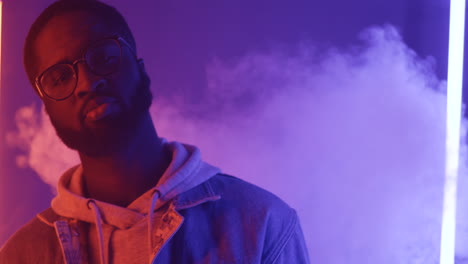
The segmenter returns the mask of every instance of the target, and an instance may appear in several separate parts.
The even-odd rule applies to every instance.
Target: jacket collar
[[[220,193],[212,187],[211,179],[210,179],[195,187],[175,197],[173,202],[176,210],[181,210],[193,207],[206,202],[219,200],[221,197]]]

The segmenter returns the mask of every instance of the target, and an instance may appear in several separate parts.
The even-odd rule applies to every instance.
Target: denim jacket
[[[256,186],[234,177],[223,174],[218,174],[201,184],[175,197],[157,217],[153,232],[153,252],[149,263],[207,263],[309,263],[308,253],[296,212],[276,196]],[[0,251],[0,264],[27,263],[55,263],[78,264],[89,263],[87,249],[87,239],[84,230],[88,224],[60,216],[50,208],[41,213],[13,235]]]

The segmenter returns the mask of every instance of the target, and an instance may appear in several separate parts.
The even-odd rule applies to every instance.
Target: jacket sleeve
[[[0,249],[0,264],[45,263],[56,263],[58,264],[63,263],[63,259],[57,237],[53,228],[44,224],[36,217],[13,234],[4,245]]]
[[[290,209],[291,211],[288,221],[288,227],[284,229],[280,239],[279,238],[276,242],[275,248],[267,258],[262,261],[265,264],[269,263],[276,264],[308,264],[310,263],[308,251],[298,217],[294,209]]]
[[[277,258],[272,263],[279,264],[306,264],[310,263],[309,259],[308,250],[305,243],[304,236],[298,220],[296,225],[291,234],[289,239],[285,244],[283,249],[279,253]]]

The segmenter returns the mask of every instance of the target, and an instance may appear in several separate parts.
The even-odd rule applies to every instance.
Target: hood
[[[94,212],[88,207],[91,200],[97,208],[104,223],[120,229],[127,229],[147,216],[152,207],[156,210],[180,194],[204,182],[221,171],[219,169],[202,161],[200,151],[197,147],[177,142],[169,142],[163,140],[165,146],[169,149],[172,154],[172,159],[168,167],[158,182],[157,185],[151,188],[125,208],[112,204],[84,197],[83,174],[83,169],[81,165],[72,168],[63,174],[58,183],[58,194],[52,201],[52,209],[59,215],[70,218],[91,223],[98,221]]]

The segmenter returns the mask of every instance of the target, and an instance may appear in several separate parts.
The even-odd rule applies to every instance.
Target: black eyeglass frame
[[[78,77],[77,64],[84,61],[93,73],[99,76],[105,76],[113,73],[117,71],[121,64],[122,56],[122,44],[128,47],[136,59],[137,57],[136,52],[132,46],[123,38],[117,35],[109,37],[107,37],[99,40],[93,43],[86,48],[81,58],[76,60],[71,63],[58,63],[53,65],[49,67],[45,70],[39,75],[35,79],[35,84],[41,98],[45,97],[44,95],[53,100],[58,101],[62,101],[67,99],[74,94],[77,87],[78,81]],[[120,53],[119,62],[116,70],[110,72],[105,74],[99,74],[94,72],[87,62],[86,55],[90,48],[95,46],[98,43],[106,40],[113,40],[117,42],[120,49]],[[43,89],[40,83],[41,79],[47,71],[54,67],[61,64],[68,65],[72,67],[76,78],[75,82],[75,86],[68,95],[62,98],[57,99],[47,94]]]

